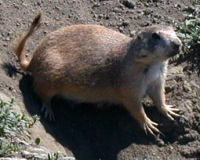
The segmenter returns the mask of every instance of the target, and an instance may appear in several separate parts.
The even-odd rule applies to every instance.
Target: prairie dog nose
[[[178,39],[172,42],[173,49],[176,50],[174,51],[180,52],[181,48],[182,48],[182,44],[180,40]]]
[[[171,41],[171,49],[172,49],[168,56],[170,57],[174,56],[179,53],[180,53],[182,45],[181,41],[178,39],[174,39],[176,40]]]

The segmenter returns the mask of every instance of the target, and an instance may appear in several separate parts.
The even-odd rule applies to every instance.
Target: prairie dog
[[[23,70],[31,73],[34,79],[34,89],[41,99],[42,103],[42,110],[45,110],[45,116],[51,119],[55,119],[51,107],[51,98],[57,95],[61,95],[67,98],[87,102],[94,102],[107,101],[113,103],[119,103],[123,105],[139,123],[144,130],[153,134],[160,131],[156,128],[158,124],[150,120],[147,116],[141,104],[141,100],[146,93],[150,96],[158,109],[166,116],[171,119],[177,116],[178,109],[174,108],[170,105],[166,105],[165,100],[164,88],[168,62],[168,58],[173,56],[179,52],[182,44],[172,27],[156,25],[145,28],[138,36],[132,38],[118,32],[99,25],[75,25],[62,28],[49,34],[41,43],[34,53],[32,59],[28,61],[23,50],[27,39],[32,33],[38,29],[40,25],[41,15],[39,14],[34,20],[29,31],[19,43],[16,49],[16,55],[18,56],[20,64]]]

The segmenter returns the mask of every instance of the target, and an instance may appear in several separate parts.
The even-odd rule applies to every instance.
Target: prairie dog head
[[[156,62],[160,61],[161,62],[175,55],[180,52],[182,44],[181,43],[180,39],[177,37],[175,32],[172,27],[167,26],[163,26],[156,25],[149,27],[145,28],[145,30],[139,34],[132,44],[134,48],[135,52],[134,57],[135,55],[135,60],[142,63],[149,63]]]

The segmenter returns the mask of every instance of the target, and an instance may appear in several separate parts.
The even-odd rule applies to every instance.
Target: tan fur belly
[[[103,88],[83,87],[74,86],[70,85],[72,86],[68,86],[63,89],[60,94],[65,97],[74,100],[84,102],[89,102],[93,103],[102,101],[106,101],[111,102],[118,103],[119,99],[119,95],[118,95],[116,90],[112,88],[107,88],[101,89]]]

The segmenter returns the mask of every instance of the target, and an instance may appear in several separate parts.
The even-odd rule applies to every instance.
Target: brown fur
[[[30,30],[20,43],[16,53],[20,60],[20,63],[23,69],[29,71],[33,75],[35,90],[41,98],[44,107],[48,110],[48,114],[52,114],[50,107],[50,101],[53,96],[58,95],[62,95],[69,98],[81,101],[91,102],[108,101],[114,103],[122,103],[130,111],[134,118],[138,120],[142,127],[152,133],[160,131],[156,127],[157,124],[153,122],[147,117],[141,104],[141,99],[155,81],[158,87],[154,94],[158,95],[153,97],[150,91],[149,94],[158,106],[161,111],[169,117],[178,115],[171,110],[166,108],[164,93],[165,68],[167,67],[167,59],[171,56],[180,51],[181,41],[176,37],[175,33],[171,27],[157,26],[148,27],[135,38],[133,39],[125,35],[110,29],[97,25],[76,25],[62,28],[49,34],[42,42],[35,52],[30,62],[26,60],[23,50],[27,38],[38,28],[40,16],[35,18]]]
[[[38,14],[33,21],[29,31],[19,43],[15,49],[15,52],[18,57],[20,64],[22,68],[22,69],[26,71],[29,65],[29,61],[27,61],[26,56],[24,51],[24,47],[27,40],[40,26],[41,16],[41,14]]]

